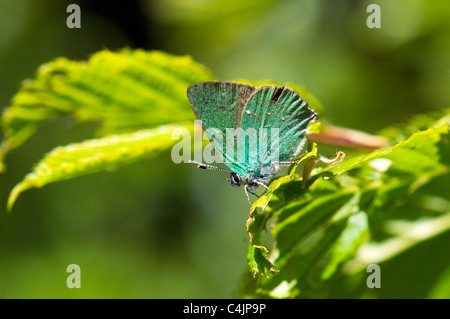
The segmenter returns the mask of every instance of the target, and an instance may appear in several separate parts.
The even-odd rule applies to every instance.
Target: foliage
[[[307,185],[303,185],[302,178],[295,173],[298,166],[309,167],[321,157],[314,142],[300,161],[291,168],[286,176],[276,178],[268,185],[272,191],[262,195],[252,206],[246,226],[250,237],[248,254],[249,275],[244,278],[239,296],[272,298],[325,297],[333,281],[337,277],[363,271],[368,264],[382,262],[419,243],[448,230],[450,213],[445,205],[434,215],[411,215],[408,221],[399,221],[392,213],[395,207],[404,203],[422,186],[434,179],[448,176],[449,139],[448,135],[449,111],[415,118],[406,125],[388,128],[379,133],[392,141],[393,145],[367,153],[358,150],[339,164],[315,168]],[[46,155],[34,168],[11,192],[8,203],[9,210],[23,190],[117,167],[154,155],[172,146],[171,133],[175,128],[192,128],[193,115],[186,98],[186,89],[190,84],[214,79],[212,73],[188,57],[179,57],[156,51],[152,52],[125,49],[118,53],[103,51],[93,55],[86,63],[60,58],[40,67],[35,79],[25,81],[1,119],[6,138],[2,145],[2,155],[21,145],[45,122],[56,117],[72,115],[79,121],[97,121],[101,123],[99,137],[78,143],[57,147]],[[309,100],[311,106],[323,115],[322,104],[305,89],[294,84],[287,84]],[[242,81],[258,85],[274,81],[254,82]],[[317,132],[321,131],[319,125],[312,128]]]
[[[391,214],[393,208],[405,201],[420,187],[434,178],[448,174],[448,166],[444,165],[440,156],[443,147],[448,148],[448,124],[450,118],[448,112],[427,129],[413,133],[410,137],[393,146],[376,150],[368,154],[355,155],[335,165],[316,169],[308,186],[303,188],[300,177],[294,174],[295,166],[288,176],[277,179],[269,185],[273,192],[264,194],[253,206],[247,227],[252,238],[248,264],[255,280],[249,280],[241,293],[245,296],[273,297],[326,296],[326,285],[335,275],[339,275],[343,265],[347,264],[344,272],[351,273],[364,270],[369,264],[381,262],[419,243],[450,229],[450,212],[444,210],[437,216],[424,216],[408,221],[408,226],[392,236],[381,241],[374,240],[372,235],[380,231],[381,226],[398,223]],[[270,226],[276,244],[271,254],[261,242],[262,232],[269,227],[268,223],[273,216],[277,218]],[[307,157],[316,155],[314,149]],[[256,207],[262,208],[262,212],[257,212]]]
[[[175,121],[180,126],[192,129],[192,124],[183,122],[194,117],[187,106],[186,87],[194,83],[212,79],[210,72],[202,66],[192,61],[191,57],[175,57],[159,51],[148,53],[141,50],[134,51],[126,49],[119,53],[104,51],[95,54],[86,62],[75,62],[62,57],[40,67],[36,79],[24,81],[22,89],[15,95],[12,105],[3,114],[2,123],[5,134],[5,139],[2,145],[3,157],[8,149],[18,147],[46,121],[57,116],[71,115],[80,121],[102,121],[100,133],[102,138],[56,148],[47,155],[22,182],[17,185],[12,192],[7,206],[11,208],[19,193],[31,187],[41,187],[48,183],[71,178],[120,166],[169,147],[173,144],[171,133],[176,127],[158,127]]]

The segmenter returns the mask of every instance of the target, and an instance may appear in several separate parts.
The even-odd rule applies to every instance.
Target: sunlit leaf
[[[292,298],[301,296],[305,297],[324,296],[323,286],[340,272],[347,263],[354,266],[345,269],[355,269],[362,270],[363,264],[380,262],[444,231],[450,229],[447,222],[428,222],[428,225],[436,225],[435,230],[423,234],[416,240],[405,242],[409,235],[406,230],[392,239],[392,243],[406,242],[401,248],[390,250],[389,242],[376,244],[371,242],[371,230],[378,230],[389,217],[391,212],[421,186],[433,179],[448,173],[449,169],[440,156],[448,145],[448,122],[441,119],[435,119],[430,127],[413,133],[406,139],[392,146],[376,150],[370,153],[357,154],[337,164],[318,168],[313,171],[307,187],[303,186],[299,176],[291,172],[289,176],[275,179],[276,191],[271,194],[267,192],[253,205],[251,212],[255,226],[264,225],[264,227],[248,228],[251,238],[257,238],[260,245],[258,230],[271,228],[276,245],[268,249],[267,258],[277,275],[270,274],[264,267],[253,267],[251,272],[262,271],[266,276],[258,278],[254,285],[255,296],[275,297],[280,295],[281,288],[285,289],[281,295]],[[368,251],[371,246],[380,250],[362,261],[363,252]],[[255,207],[261,207],[261,213],[254,213]]]
[[[158,154],[162,151],[170,147],[176,142],[172,140],[172,134],[175,129],[180,128],[192,129],[192,123],[185,126],[168,125],[146,130],[141,130],[134,133],[128,134],[115,135],[97,139],[87,140],[80,143],[76,143],[65,146],[59,146],[46,155],[22,181],[14,187],[10,194],[8,202],[8,209],[10,210],[19,195],[26,190],[32,188],[41,187],[47,184],[101,171],[112,169],[125,165],[143,158],[147,158]]]
[[[73,115],[80,121],[101,121],[101,134],[123,133],[164,124],[193,119],[193,114],[189,107],[186,95],[186,88],[195,82],[213,80],[211,72],[188,56],[180,57],[157,51],[147,52],[140,50],[125,49],[119,52],[101,51],[92,55],[88,61],[74,61],[64,58],[58,58],[40,67],[35,78],[24,81],[21,89],[14,97],[11,106],[6,109],[2,117],[2,124],[6,137],[2,151],[20,146],[42,123],[53,117],[65,115]]]

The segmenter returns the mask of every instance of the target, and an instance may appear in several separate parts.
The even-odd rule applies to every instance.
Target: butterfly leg
[[[277,164],[284,165],[289,165],[297,163],[299,161],[286,161],[284,162],[277,162]]]
[[[246,183],[244,186],[245,193],[247,197],[249,204],[252,205],[251,200],[250,202],[248,191],[249,193],[248,189],[248,185]]]
[[[254,181],[254,182],[268,190],[270,192],[272,192],[272,190],[267,186],[263,183],[262,182]]]
[[[247,190],[248,192],[249,193],[259,198],[260,196],[255,193],[254,193],[249,190]]]

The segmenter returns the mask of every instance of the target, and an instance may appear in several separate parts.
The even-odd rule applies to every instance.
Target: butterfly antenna
[[[198,167],[197,168],[213,170],[226,172],[231,173],[231,171],[226,169],[221,168],[214,166],[202,163],[196,162],[191,160],[188,162],[194,164]]]

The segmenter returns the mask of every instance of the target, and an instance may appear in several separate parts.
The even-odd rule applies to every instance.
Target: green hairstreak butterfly
[[[214,166],[190,161],[200,168],[222,170],[232,173],[228,180],[232,186],[244,185],[244,190],[249,201],[248,192],[260,185],[270,190],[266,185],[276,173],[280,166],[293,163],[302,151],[307,140],[306,133],[309,124],[318,118],[315,112],[308,108],[308,102],[301,98],[297,92],[286,87],[280,87],[273,85],[266,85],[256,88],[250,85],[231,82],[223,82],[214,81],[197,83],[188,87],[187,92],[188,99],[196,116],[202,122],[202,127],[216,150],[229,170],[221,169]]]

